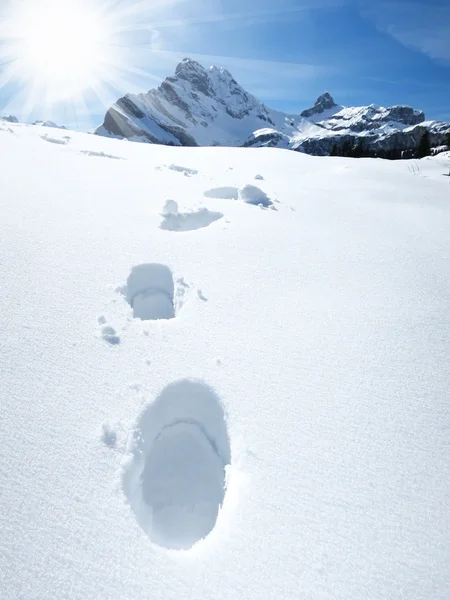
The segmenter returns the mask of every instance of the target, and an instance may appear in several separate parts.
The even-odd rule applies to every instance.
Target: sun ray
[[[137,0],[132,3],[116,0],[10,0],[0,22],[0,89],[14,89],[14,96],[9,98],[7,105],[19,108],[20,118],[28,118],[36,107],[48,115],[52,113],[52,106],[59,105],[59,114],[65,113],[64,105],[76,107],[71,112],[80,113],[85,110],[84,121],[91,108],[87,98],[93,95],[106,107],[126,91],[136,88],[136,80],[140,78],[158,81],[157,77],[147,70],[141,68],[141,44],[137,43],[134,33],[141,31],[143,24],[151,32],[153,11],[161,12],[165,7],[188,0]],[[156,33],[143,45],[151,52],[155,46]]]

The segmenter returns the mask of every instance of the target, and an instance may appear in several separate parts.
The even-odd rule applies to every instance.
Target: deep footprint
[[[258,187],[253,185],[247,184],[239,189],[238,195],[238,199],[248,204],[265,207],[265,208],[272,207],[273,203],[270,199],[265,192]]]
[[[130,461],[124,472],[123,481],[125,493],[140,525],[154,543],[170,549],[187,550],[213,530],[225,495],[225,468],[230,462],[230,447],[223,409],[219,398],[212,389],[200,381],[182,380],[166,387],[157,399],[144,410],[139,419],[134,435],[135,442]]]
[[[148,320],[171,319],[175,317],[174,300],[174,285],[172,273],[168,267],[164,265],[155,263],[144,264],[133,267],[127,281],[126,286],[121,290],[133,310],[133,317]]]

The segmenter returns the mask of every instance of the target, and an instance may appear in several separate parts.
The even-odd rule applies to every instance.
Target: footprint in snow
[[[213,188],[204,192],[204,195],[209,198],[241,200],[245,203],[263,207],[264,208],[271,208],[276,210],[272,201],[265,192],[258,187],[253,185],[247,184],[240,188],[229,186]]]
[[[191,231],[206,227],[223,217],[223,213],[211,211],[206,208],[201,208],[195,212],[179,213],[177,203],[172,200],[167,200],[162,211],[163,220],[159,227],[162,229],[172,231]]]
[[[224,199],[237,200],[239,191],[237,187],[229,186],[218,187],[214,188],[204,191],[204,196],[209,198]]]
[[[219,511],[224,501],[226,489],[226,468],[231,462],[230,444],[221,400],[211,388],[201,381],[185,379],[168,385],[155,400],[143,410],[133,430],[129,459],[123,473],[123,490],[140,526],[154,543],[169,549],[186,550],[210,534],[215,527]]]
[[[51,137],[47,134],[45,134],[40,136],[43,140],[53,144],[66,145],[68,144],[68,140],[64,138],[55,138]]]
[[[104,340],[112,345],[116,345],[120,343],[120,337],[117,333],[115,329],[107,324],[105,317],[102,314],[97,320],[101,328],[100,330],[101,336]]]
[[[258,187],[253,185],[247,184],[239,189],[238,195],[238,199],[246,203],[267,208],[269,207],[273,207],[273,203],[270,199],[265,192]]]
[[[187,292],[190,287],[182,278],[177,279],[175,286],[172,272],[166,265],[154,263],[133,266],[127,281],[126,285],[118,289],[124,296],[133,311],[133,317],[143,320],[166,320],[175,318],[185,301]]]
[[[183,173],[183,175],[188,176],[190,176],[198,174],[198,171],[194,169],[189,168],[174,164],[168,165],[168,169],[179,172]]]
[[[125,160],[123,157],[107,154],[102,151],[98,152],[97,151],[81,150],[80,153],[90,157],[100,157],[119,160]]]
[[[103,423],[101,427],[100,438],[107,447],[111,449],[115,449],[117,445],[117,432],[114,427],[107,423]]]

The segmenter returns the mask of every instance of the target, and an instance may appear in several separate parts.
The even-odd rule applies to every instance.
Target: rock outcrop
[[[313,107],[305,110],[301,112],[301,116],[305,118],[309,118],[315,115],[321,114],[328,110],[332,109],[338,106],[334,101],[331,95],[327,92],[318,97]]]

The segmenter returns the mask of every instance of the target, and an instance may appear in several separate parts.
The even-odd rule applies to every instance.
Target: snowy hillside
[[[187,148],[139,144],[57,129],[0,122],[1,179],[0,262],[0,409],[0,595],[3,600],[281,599],[330,600],[447,600],[450,596],[448,507],[450,472],[449,343],[450,237],[448,157],[395,162],[372,159],[319,158],[279,149]]]
[[[315,155],[329,155],[333,146],[343,146],[345,142],[355,145],[364,142],[365,151],[373,155],[392,150],[411,152],[415,149],[424,131],[429,130],[434,148],[446,143],[450,130],[450,123],[432,122],[424,124],[425,114],[408,106],[396,106],[385,108],[375,105],[356,107],[338,106],[328,92],[319,96],[313,107],[295,115],[282,113],[271,109],[241,87],[226,69],[213,66],[207,69],[194,60],[186,58],[176,68],[174,76],[167,77],[159,87],[138,95],[128,94],[118,100],[107,112],[103,123],[95,132],[101,136],[125,138],[135,141],[186,146],[242,146],[287,148]]]

